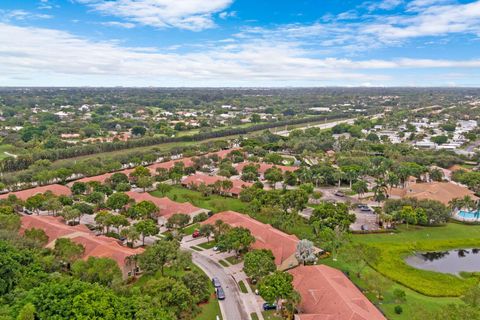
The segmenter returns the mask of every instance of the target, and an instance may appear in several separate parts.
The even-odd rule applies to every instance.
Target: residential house
[[[84,225],[69,226],[62,222],[60,217],[30,215],[32,216],[22,216],[20,232],[22,235],[28,229],[34,228],[44,230],[48,238],[47,248],[54,248],[56,240],[60,238],[69,238],[74,242],[82,245],[85,249],[82,259],[86,260],[90,257],[109,258],[117,262],[122,272],[124,279],[133,273],[135,266],[128,264],[127,257],[142,253],[144,249],[140,248],[135,249],[126,247],[120,244],[119,241],[113,238],[104,236],[97,236]]]
[[[315,265],[311,266],[301,266],[287,271],[294,276],[293,283],[295,290],[299,292],[301,299],[300,305],[298,307],[299,313],[295,315],[295,320],[386,320],[386,318],[341,271],[325,265]]]
[[[253,249],[266,249],[271,250],[275,258],[275,263],[279,270],[285,270],[299,264],[295,256],[296,248],[299,240],[296,236],[287,234],[267,224],[262,223],[252,218],[247,215],[232,211],[225,211],[214,215],[201,224],[214,224],[217,220],[221,220],[225,223],[233,227],[242,227],[250,230],[251,234],[255,237],[256,240],[252,246]]]

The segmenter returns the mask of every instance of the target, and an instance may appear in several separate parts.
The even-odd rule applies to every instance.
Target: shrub
[[[399,315],[402,314],[403,310],[403,309],[400,305],[396,305],[394,309],[395,313]]]

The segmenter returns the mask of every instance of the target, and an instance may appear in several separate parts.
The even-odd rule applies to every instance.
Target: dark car
[[[339,191],[336,191],[334,195],[340,197],[345,197],[345,193],[343,191],[337,190]]]
[[[221,287],[221,284],[218,278],[217,277],[213,277],[215,278],[212,278],[212,284],[213,284],[215,288]]]
[[[222,287],[217,287],[216,290],[216,296],[218,300],[223,300],[225,299],[225,295],[224,291]]]
[[[363,207],[359,209],[363,212],[370,212],[372,211],[370,207],[366,206],[363,206]]]
[[[263,309],[264,311],[271,310],[275,310],[277,309],[277,305],[276,304],[264,303],[263,305]]]

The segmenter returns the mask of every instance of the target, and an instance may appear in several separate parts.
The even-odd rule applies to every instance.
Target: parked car
[[[225,295],[224,291],[222,287],[217,287],[216,290],[216,296],[218,300],[223,300],[225,299]]]
[[[363,212],[372,212],[371,208],[367,206],[365,206],[359,209]]]
[[[23,212],[28,215],[32,215],[34,213],[32,211],[28,209],[24,209],[24,211]]]
[[[334,195],[340,197],[345,197],[345,193],[343,191],[339,190],[337,190]]]
[[[218,278],[217,277],[213,277],[215,278],[212,278],[212,284],[213,284],[215,288],[221,287],[221,284]]]
[[[193,234],[192,232],[192,237],[195,238],[201,237],[200,236],[200,234],[199,230],[194,230]]]
[[[273,304],[268,303],[264,303],[263,305],[263,309],[264,311],[271,310],[275,310],[277,309],[277,305],[273,303]]]

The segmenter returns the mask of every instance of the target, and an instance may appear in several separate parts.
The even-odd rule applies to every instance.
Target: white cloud
[[[135,26],[135,24],[134,23],[124,22],[113,21],[110,21],[106,22],[102,22],[99,24],[106,26],[118,27],[128,29],[134,28]]]
[[[230,17],[236,17],[237,12],[236,11],[232,11],[230,12],[224,11],[219,14],[219,17],[222,19],[226,19]]]
[[[0,9],[0,21],[8,22],[9,21],[15,20],[20,21],[32,19],[49,19],[53,17],[50,15],[33,13],[28,11],[22,10],[4,10]]]
[[[194,52],[181,54],[172,52],[162,52],[154,48],[136,48],[124,47],[115,42],[97,42],[78,37],[66,32],[56,30],[30,27],[20,27],[0,22],[0,85],[130,85],[143,86],[147,85],[160,86],[197,85],[201,86],[270,85],[316,85],[338,83],[346,84],[377,83],[385,83],[391,81],[388,71],[400,69],[412,70],[416,75],[420,68],[444,68],[449,70],[453,68],[480,69],[480,59],[461,61],[422,59],[370,60],[358,60],[331,58],[312,58],[312,52],[303,48],[299,43],[292,41],[267,41],[263,39],[240,41],[217,42]]]
[[[367,4],[368,9],[372,11],[375,10],[381,9],[382,10],[391,10],[397,7],[403,3],[403,0],[383,0],[379,1],[375,1]]]
[[[194,31],[198,31],[214,27],[213,14],[221,12],[230,6],[233,0],[116,0],[112,1],[100,0],[76,0],[77,2],[85,4],[94,10],[104,14],[122,18],[134,23],[159,28],[165,28],[172,27]]]
[[[422,9],[417,15],[409,16],[392,16],[385,18],[379,19],[374,23],[365,26],[363,32],[369,34],[373,34],[383,41],[398,40],[411,38],[431,36],[439,36],[451,34],[467,33],[475,35],[480,35],[480,0],[474,2],[465,4],[445,5],[432,6]]]

